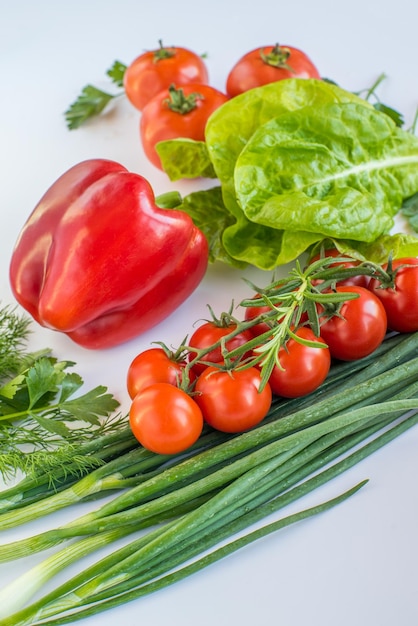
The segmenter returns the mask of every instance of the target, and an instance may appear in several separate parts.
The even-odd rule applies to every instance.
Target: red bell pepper
[[[113,161],[98,159],[81,162],[62,175],[48,190],[30,215],[19,236],[10,262],[10,284],[16,300],[41,325],[67,334],[73,341],[87,348],[99,349],[111,347],[131,339],[160,322],[170,314],[193,292],[204,276],[208,261],[208,241],[186,213],[176,210],[157,208],[151,185],[140,175],[132,173]]]

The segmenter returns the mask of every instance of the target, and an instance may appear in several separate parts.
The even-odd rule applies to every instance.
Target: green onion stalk
[[[142,588],[172,573],[173,568],[180,567],[179,577],[183,575],[182,566],[188,560],[213,546],[222,538],[228,537],[241,526],[246,527],[268,511],[278,510],[351,466],[417,421],[418,401],[396,399],[341,413],[326,422],[317,423],[284,437],[264,448],[263,460],[255,466],[249,465],[246,471],[205,502],[177,519],[157,527],[93,565],[31,605],[3,620],[4,626],[44,623],[44,619],[58,616],[58,620],[50,623],[63,623],[58,615],[77,610],[70,615],[72,620],[97,612],[113,603],[128,599],[127,594],[141,593]],[[40,577],[44,583],[56,569],[60,570],[64,559],[75,549],[71,546],[47,559],[5,590],[1,605],[7,611],[14,603],[17,590],[23,588],[33,592]],[[334,456],[370,437],[379,424],[384,430],[388,426],[390,413],[397,420],[408,411],[413,411],[412,415],[359,450],[316,474],[311,474]],[[112,539],[111,531],[101,531],[103,540]],[[417,394],[418,385],[405,391],[408,395]],[[98,535],[90,537],[89,541],[97,543]],[[298,513],[302,518],[306,513],[302,511]],[[7,599],[9,603],[7,610],[4,603]]]

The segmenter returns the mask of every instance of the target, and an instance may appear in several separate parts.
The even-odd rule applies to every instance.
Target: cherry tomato
[[[207,349],[234,331],[237,328],[235,323],[225,326],[212,321],[208,321],[199,326],[190,337],[189,343],[189,347],[201,350]],[[225,342],[225,347],[227,351],[231,351],[244,345],[253,338],[251,333],[244,330]],[[222,354],[221,347],[216,347],[203,356],[201,360],[211,363],[222,364],[224,360]],[[207,365],[200,363],[196,363],[191,367],[195,374],[199,375],[206,369]],[[194,359],[197,355],[191,350],[189,355],[190,359]]]
[[[140,135],[145,155],[157,167],[162,169],[160,158],[154,147],[158,142],[178,138],[185,138],[204,142],[206,123],[210,115],[218,108],[228,100],[227,96],[209,85],[193,83],[179,87],[171,86],[152,98],[144,108],[140,120]]]
[[[339,285],[368,287],[370,277],[366,275],[360,275],[350,277],[336,282]],[[354,259],[351,261],[344,261],[332,263],[326,267],[329,268],[336,268],[340,267],[347,268],[354,268],[360,264],[359,260]],[[341,253],[335,248],[324,250],[324,257],[337,257],[342,256],[346,257],[347,255]],[[310,264],[320,259],[320,255],[318,254],[313,257],[309,262]],[[321,281],[312,280],[312,284],[317,284]]]
[[[260,315],[262,315],[271,311],[271,306],[267,305],[256,305],[248,307],[245,307],[244,319],[247,321],[253,320]],[[274,319],[272,319],[270,323],[265,322],[261,322],[252,326],[248,329],[253,337],[259,336],[264,333],[270,330],[274,324]],[[261,298],[260,294],[257,294],[251,299],[255,300]]]
[[[341,360],[348,361],[362,358],[372,353],[384,339],[387,329],[387,318],[385,310],[379,299],[370,291],[362,287],[350,286],[338,286],[336,292],[352,292],[357,293],[359,297],[343,302],[340,311],[340,316],[336,315],[330,318],[321,325],[321,337],[328,346],[332,357]]]
[[[271,404],[272,394],[269,383],[260,392],[261,375],[258,369],[251,367],[246,369],[229,372],[210,365],[200,376],[197,380],[195,389],[196,393],[195,400],[201,409],[205,421],[214,428],[223,432],[236,433],[248,430],[262,421],[268,412]]]
[[[208,83],[208,73],[206,65],[201,56],[185,48],[179,47],[163,47],[160,42],[160,48],[155,50],[145,52],[136,58],[127,68],[124,75],[124,88],[126,95],[135,108],[141,111],[149,101],[161,91],[168,88],[173,83],[180,85],[191,83]]]
[[[254,49],[241,57],[231,70],[227,78],[226,91],[229,96],[234,97],[253,88],[288,78],[320,78],[319,72],[307,55],[299,49],[288,46],[276,46],[269,46]]]
[[[130,426],[134,436],[144,447],[153,452],[160,454],[175,454],[186,450],[198,440],[203,427],[203,419],[201,411],[196,402],[184,391],[168,383],[154,383],[137,394],[132,402],[129,415]]]
[[[388,320],[388,327],[392,330],[400,332],[413,332],[418,331],[418,259],[414,257],[408,257],[406,258],[398,259],[392,262],[392,268],[395,270],[403,265],[410,265],[414,267],[405,267],[397,270],[395,275],[394,284],[395,288],[382,288],[379,281],[375,278],[370,281],[369,288],[379,299],[382,303],[385,309]],[[387,270],[387,264],[383,267]]]
[[[331,359],[329,348],[306,346],[291,337],[279,351],[279,361],[283,369],[275,365],[269,379],[269,383],[274,394],[289,398],[299,397],[309,394],[322,384],[326,378],[330,369]],[[301,327],[294,333],[301,338],[318,343],[323,340],[317,337],[312,330],[306,327]]]
[[[152,384],[159,382],[165,382],[177,386],[182,380],[186,361],[178,361],[174,358],[171,358],[163,348],[152,348],[142,352],[135,357],[128,368],[127,381],[127,389],[131,400],[141,391]],[[196,377],[191,371],[188,379],[192,382]]]
[[[272,309],[267,305],[255,305],[250,307],[245,307],[244,319],[248,321],[252,320],[265,313],[268,313]],[[249,330],[249,331],[254,338],[270,330],[271,326],[265,322],[261,322],[253,325]],[[260,297],[258,294],[252,298],[255,299],[259,299]]]

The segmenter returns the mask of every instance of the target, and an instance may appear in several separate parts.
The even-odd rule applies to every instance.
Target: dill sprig
[[[85,381],[74,371],[68,371],[76,364],[70,361],[60,361],[51,355],[51,349],[30,352],[28,348],[30,321],[10,306],[0,307],[0,475],[6,480],[20,472],[31,476],[40,471],[48,473],[63,464],[71,466],[71,472],[81,475],[102,462],[92,454],[79,453],[83,444],[93,438],[126,427],[126,420],[113,414],[120,403],[101,385],[84,393],[80,391]]]

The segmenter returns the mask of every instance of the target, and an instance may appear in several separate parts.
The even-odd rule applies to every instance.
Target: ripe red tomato
[[[205,421],[214,428],[223,432],[236,433],[248,430],[262,421],[268,412],[271,405],[272,395],[269,383],[260,392],[261,375],[258,369],[251,367],[246,369],[229,372],[210,365],[200,376],[197,380],[195,389],[196,393],[195,400],[201,409]]]
[[[359,294],[358,298],[345,301],[342,305],[340,311],[340,316],[336,315],[330,318],[321,325],[321,337],[328,346],[332,357],[341,360],[348,361],[362,358],[372,353],[384,339],[387,329],[387,318],[385,310],[379,299],[370,291],[362,287],[350,286],[338,286],[336,292],[353,292]]]
[[[320,74],[315,66],[305,53],[296,48],[288,46],[269,46],[254,49],[241,57],[231,70],[227,78],[226,91],[229,96],[234,97],[253,88],[288,78],[320,78]]]
[[[412,257],[398,259],[392,262],[392,267],[396,272],[394,281],[395,283],[395,288],[381,288],[380,283],[377,279],[372,279],[369,285],[369,289],[377,296],[384,306],[388,320],[388,327],[392,330],[400,332],[413,332],[418,331],[418,258]],[[407,267],[396,269],[403,265],[410,265],[413,267]],[[387,264],[383,267],[387,270]]]
[[[272,310],[270,306],[266,304],[267,305],[256,305],[248,307],[245,307],[244,318],[247,322],[248,321],[252,320],[259,316],[269,312]],[[270,323],[262,322],[255,324],[248,329],[253,337],[259,336],[264,333],[270,330],[274,322],[273,318]],[[261,297],[258,293],[251,299],[255,300]]]
[[[201,350],[209,348],[234,331],[237,328],[235,323],[225,326],[212,321],[208,321],[199,326],[190,337],[189,343],[189,347]],[[249,331],[242,331],[224,343],[227,351],[231,351],[244,345],[253,338]],[[224,361],[220,345],[203,356],[201,360],[211,363],[218,364],[222,364]],[[197,363],[192,366],[192,369],[196,375],[199,375],[208,367],[202,363]],[[192,349],[189,354],[190,360],[194,359],[197,355]]]
[[[154,147],[158,142],[178,138],[186,138],[204,142],[206,122],[213,112],[228,100],[227,96],[211,86],[193,83],[177,88],[173,86],[152,98],[144,108],[140,120],[140,135],[145,155],[157,167],[162,169],[160,158]]]
[[[272,309],[267,305],[255,305],[250,307],[245,307],[244,319],[248,321],[252,320],[265,313],[267,313]],[[265,322],[261,322],[253,325],[249,330],[249,331],[254,338],[270,330],[271,326]],[[257,295],[252,299],[257,299],[261,296]]]
[[[136,395],[131,405],[129,416],[130,426],[133,434],[142,446],[153,452],[160,454],[175,454],[186,450],[198,440],[203,428],[203,419],[201,411],[196,402],[184,391],[168,383],[161,382],[151,385]]]
[[[359,275],[351,277],[338,281],[337,282],[338,285],[342,285],[368,287],[370,277],[366,275]],[[326,267],[329,268],[338,268],[339,266],[345,268],[354,268],[360,264],[359,260],[354,259],[351,261],[344,261],[332,263]],[[346,257],[347,255],[341,253],[335,248],[324,250],[324,257],[337,257],[342,256]],[[318,254],[313,257],[309,262],[310,264],[320,259],[320,255]],[[312,280],[312,284],[317,284],[319,281]]]
[[[289,398],[299,397],[309,394],[322,384],[326,378],[330,369],[331,359],[330,349],[326,348],[306,346],[291,337],[279,351],[279,361],[283,369],[275,365],[269,379],[269,383],[274,394]],[[300,327],[295,334],[303,339],[319,343],[322,339],[317,337],[312,330],[307,327]]]
[[[135,108],[141,111],[152,98],[172,84],[182,85],[190,83],[208,83],[208,71],[205,63],[201,56],[185,48],[179,47],[163,47],[160,42],[160,48],[155,50],[145,52],[136,58],[127,68],[124,75],[124,87],[126,95]]]
[[[141,391],[152,384],[159,382],[165,382],[177,386],[182,380],[186,361],[178,361],[174,358],[171,358],[163,348],[152,348],[142,352],[135,357],[128,368],[127,379],[127,389],[131,400]],[[196,378],[192,371],[189,377],[191,383]]]

